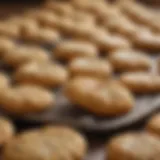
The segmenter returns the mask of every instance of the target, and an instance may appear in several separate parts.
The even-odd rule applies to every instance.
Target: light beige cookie
[[[6,37],[1,37],[0,40],[0,57],[4,55],[4,54],[7,50],[14,49],[15,45],[13,41],[13,40],[10,39]]]
[[[150,93],[159,92],[160,90],[160,76],[158,75],[153,75],[149,73],[138,72],[136,73],[126,73],[121,75],[120,77],[120,81],[127,87],[132,91],[136,93],[147,93],[145,94]]]
[[[107,146],[108,158],[108,160],[130,160],[128,159],[137,160],[159,160],[160,158],[160,142],[159,138],[157,138],[149,134],[145,133],[125,133],[127,134],[120,135],[116,137],[112,138]]]
[[[22,64],[27,63],[31,61],[41,62],[45,62],[50,60],[50,57],[48,52],[42,48],[36,46],[30,45],[18,45],[13,49],[11,49],[6,52],[5,53],[2,59],[5,63],[11,66],[16,67],[17,67]]]
[[[17,70],[14,75],[14,79],[20,83],[24,83],[35,84],[44,86],[49,87],[55,87],[61,85],[62,85],[67,81],[68,77],[68,73],[66,69],[62,66],[57,64],[49,63],[41,63],[31,62],[27,64],[25,64],[19,68]]]
[[[147,28],[141,28],[143,29],[139,29],[136,34],[132,37],[132,41],[133,43],[136,47],[151,51],[159,51],[160,49],[160,35],[158,32],[157,34],[152,32]]]
[[[70,60],[77,57],[96,57],[98,55],[98,51],[96,47],[96,46],[91,43],[83,41],[75,40],[69,40],[67,41],[68,40],[64,41],[58,44],[56,48],[55,49],[54,51],[53,49],[53,53],[57,59],[64,60]]]
[[[154,134],[160,136],[160,113],[157,114],[152,117],[151,118],[148,122],[146,126],[147,131],[149,131],[149,132]]]
[[[129,50],[118,50],[112,53],[109,57],[109,59],[111,63],[116,71],[147,71],[151,68],[152,62],[151,58],[144,53],[144,52],[136,50],[131,50],[131,49]]]
[[[66,127],[60,126],[50,126],[40,129],[27,131],[19,135],[7,144],[4,149],[3,154],[2,153],[3,160],[26,160],[30,159],[39,160],[82,160],[84,157],[86,153],[87,147],[87,143],[84,137],[76,131],[72,129]]]
[[[50,92],[50,91],[43,88],[39,86],[31,85],[21,85],[10,88],[9,88],[3,91],[4,92],[0,94],[1,95],[1,99],[0,102],[3,109],[7,112],[11,114],[18,114],[20,115],[30,113],[40,112],[45,110],[49,108],[54,106],[55,102],[55,100],[54,93]]]
[[[14,126],[10,120],[6,118],[1,116],[0,119],[0,135],[1,133],[0,140],[0,146],[4,145],[4,144],[10,140],[14,135],[15,134],[15,130]]]
[[[112,67],[109,62],[106,61],[98,58],[77,58],[73,60],[69,63],[69,70],[71,74],[71,75],[76,76],[85,76],[101,78],[107,78],[111,76],[112,72]]]
[[[82,108],[96,115],[101,116],[111,116],[120,115],[129,112],[132,108],[134,104],[134,99],[130,91],[123,86],[113,80],[108,80],[110,81],[96,79],[94,78],[78,77],[71,80],[70,80],[66,86],[65,91],[66,97],[72,102]]]

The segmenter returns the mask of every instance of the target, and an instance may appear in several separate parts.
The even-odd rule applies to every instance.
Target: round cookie
[[[159,113],[155,115],[148,121],[146,128],[149,132],[154,134],[160,136],[160,114]]]
[[[69,40],[67,41],[66,41],[59,43],[53,52],[53,53],[57,59],[64,60],[66,60],[67,61],[77,57],[96,57],[98,55],[98,51],[96,47],[91,43],[83,41],[77,41]]]
[[[11,114],[19,114],[19,115],[32,113],[39,112],[43,111],[49,108],[54,106],[55,102],[55,97],[53,93],[39,86],[31,85],[21,85],[10,88],[9,88],[3,91],[4,92],[0,94],[1,98],[0,103],[2,108],[7,112]]]
[[[30,159],[39,160],[79,160],[83,159],[86,153],[87,148],[87,144],[86,141],[82,135],[72,129],[66,127],[60,126],[49,126],[49,127],[25,132],[19,135],[7,144],[4,149],[2,156],[3,160],[26,160]],[[32,144],[34,143],[35,145]]]
[[[114,52],[109,56],[109,59],[115,70],[118,71],[122,72],[125,71],[148,71],[151,67],[152,62],[151,58],[144,53],[140,51],[134,50],[118,50]]]
[[[101,78],[107,78],[111,76],[112,71],[112,67],[109,62],[106,61],[101,59],[93,58],[75,58],[77,59],[73,59],[69,64],[69,70],[71,74],[71,75],[76,76],[85,76]]]
[[[15,133],[15,129],[11,121],[4,117],[0,117],[0,136],[1,134],[0,139],[0,146],[3,145],[10,140],[11,140],[11,139]]]
[[[41,63],[31,62],[26,64],[25,64],[17,69],[17,70],[14,75],[14,79],[17,81],[21,83],[26,83],[40,85],[48,87],[57,87],[55,86],[63,85],[68,79],[68,73],[66,69],[62,66],[57,64],[51,63]]]
[[[139,72],[135,73],[126,73],[121,75],[120,77],[120,81],[128,88],[132,91],[136,93],[153,93],[157,92],[157,94],[160,90],[160,76],[158,75],[153,75],[149,73]]]
[[[42,49],[42,48],[30,45],[23,45],[19,46],[16,46],[16,48],[8,50],[4,55],[2,59],[5,63],[9,65],[14,67],[18,67],[23,64],[27,63],[31,61],[41,62],[45,62],[50,60],[50,57],[47,51],[47,50]]]
[[[130,160],[128,159],[135,160],[152,160],[150,159],[156,160],[160,159],[160,143],[159,138],[158,138],[146,133],[125,133],[127,134],[120,135],[116,137],[112,138],[107,146],[108,156],[108,160]]]
[[[128,112],[133,108],[134,104],[134,98],[128,89],[127,90],[124,86],[113,80],[107,80],[109,81],[85,77],[77,77],[69,81],[65,88],[65,94],[68,99],[75,104],[80,105],[78,106],[96,115],[101,116],[110,116],[121,115]]]

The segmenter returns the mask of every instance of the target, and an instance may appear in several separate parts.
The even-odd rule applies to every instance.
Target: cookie
[[[9,88],[3,91],[4,92],[0,94],[1,98],[0,103],[3,109],[10,114],[14,114],[19,115],[33,113],[37,112],[41,112],[49,108],[54,106],[55,102],[55,98],[53,93],[39,86],[33,85],[20,85],[10,88]]]
[[[86,153],[87,147],[87,143],[84,137],[76,131],[72,129],[66,127],[60,126],[50,126],[40,129],[27,131],[19,135],[7,144],[4,149],[3,154],[2,153],[3,160],[26,160],[30,159],[39,160],[70,160],[82,160],[84,157]],[[31,144],[34,143],[35,145]]]
[[[83,41],[69,40],[65,40],[67,41],[64,41],[60,43],[56,46],[55,50],[53,50],[53,53],[57,59],[64,60],[66,60],[67,61],[77,57],[96,57],[98,55],[98,51],[96,47],[91,43]]]
[[[124,3],[121,3],[120,6],[123,12],[125,12],[131,19],[140,24],[142,24],[148,26],[154,30],[155,29],[157,29],[157,25],[154,24],[156,24],[155,21],[156,15],[152,9],[148,7],[144,6],[146,5],[141,5],[140,3],[132,1],[129,1],[125,2],[124,0]]]
[[[0,34],[1,36],[5,36],[13,38],[18,38],[20,34],[20,32],[18,31],[20,31],[18,26],[13,23],[7,22],[3,21],[5,22],[1,22],[0,25]]]
[[[23,39],[28,40],[26,41],[34,42],[40,44],[52,44],[58,42],[60,39],[60,34],[56,31],[52,29],[46,28],[40,28],[35,26],[27,25],[29,26],[25,26],[22,31],[22,35]]]
[[[31,61],[41,62],[45,62],[50,60],[50,57],[47,51],[48,50],[45,50],[39,47],[31,45],[18,45],[13,49],[11,49],[6,52],[5,53],[2,59],[6,64],[14,67],[17,67],[25,63],[27,63]]]
[[[118,71],[122,72],[127,71],[147,71],[151,68],[152,62],[151,58],[143,52],[141,51],[135,50],[131,50],[132,49],[128,50],[118,50],[110,54],[109,59],[115,70]]]
[[[54,87],[62,85],[67,81],[68,77],[68,73],[66,69],[62,66],[57,64],[49,63],[43,63],[29,62],[31,63],[25,64],[19,68],[17,70],[14,75],[14,79],[20,83],[24,83],[35,84],[44,86],[49,87]]]
[[[158,34],[152,32],[147,28],[143,28],[137,31],[137,32],[131,39],[135,47],[136,47],[147,50],[152,51],[159,51],[160,49],[160,36],[159,32]]]
[[[11,121],[6,118],[1,116],[0,119],[0,135],[1,133],[0,142],[0,146],[4,145],[4,144],[10,140],[14,135],[15,134],[15,130],[14,126]]]
[[[137,31],[139,29],[138,26],[137,26],[128,18],[122,14],[123,15],[114,15],[110,16],[107,20],[105,20],[104,24],[106,27],[107,28],[113,33],[116,33],[121,34],[129,38],[130,37],[132,37]]]
[[[146,126],[147,131],[149,131],[149,132],[154,134],[160,136],[160,114],[159,113],[155,115],[148,121],[148,122]]]
[[[91,38],[93,43],[102,51],[107,52],[109,52],[121,49],[126,49],[131,48],[131,42],[122,36],[118,35],[112,35],[106,32],[105,34],[103,31],[98,32],[100,31],[95,31],[95,33],[93,33]]]
[[[60,16],[72,16],[74,11],[74,9],[72,5],[70,3],[66,2],[59,2],[58,0],[58,2],[50,0],[48,1],[44,4],[44,8],[45,8],[51,11]]]
[[[125,160],[130,160],[128,159],[137,160],[149,160],[151,159],[156,160],[160,159],[160,143],[159,138],[157,138],[149,134],[145,133],[126,133],[113,138],[112,138],[107,146],[108,156],[108,160],[120,160],[118,159]]]
[[[14,48],[15,46],[14,42],[10,39],[6,37],[1,37],[0,40],[0,57],[3,56],[6,51]]]
[[[107,78],[111,76],[112,72],[112,67],[109,62],[106,61],[101,59],[95,58],[75,58],[77,59],[73,59],[69,64],[69,70],[72,76],[85,76],[101,78]]]
[[[68,99],[73,103],[86,110],[96,115],[101,116],[111,116],[120,115],[129,112],[133,107],[134,103],[134,99],[130,91],[117,82],[113,80],[109,80],[109,81],[86,77],[78,77],[69,81],[65,88],[65,94]]]
[[[120,77],[120,81],[127,87],[132,91],[136,93],[152,93],[159,92],[160,90],[160,76],[156,75],[153,75],[149,73],[138,72],[136,73],[126,73],[121,75]]]

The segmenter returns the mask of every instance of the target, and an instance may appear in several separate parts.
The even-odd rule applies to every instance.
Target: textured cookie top
[[[98,55],[98,51],[97,49],[92,43],[83,41],[77,41],[67,40],[69,41],[64,41],[58,44],[56,48],[53,52],[58,59],[67,60],[74,59],[72,58],[79,57],[96,57]]]
[[[60,85],[61,85],[67,81],[68,77],[68,73],[66,69],[62,66],[58,64],[50,63],[43,63],[31,62],[24,65],[17,70],[14,76],[17,81],[21,83],[25,83],[38,84],[44,86],[54,87]]]
[[[141,51],[131,50],[119,50],[114,52],[110,55],[109,59],[112,64],[116,70],[121,71],[131,71],[148,70],[151,66],[152,61],[150,57],[145,54],[145,53]]]
[[[72,159],[74,160],[83,158],[86,152],[87,146],[85,139],[77,132],[73,130],[66,127],[56,127],[48,126],[50,127],[34,130],[28,131],[21,134],[7,144],[4,149],[3,155],[3,159],[6,160],[22,160],[20,159],[26,160],[30,159],[39,160],[58,160],[63,159],[68,160]],[[34,143],[35,145],[32,144]]]
[[[121,158],[121,160],[124,160],[132,158],[134,160],[140,160],[144,159],[146,160],[153,159],[158,160],[160,157],[160,144],[159,139],[150,135],[146,133],[129,133],[127,134],[121,135],[111,139],[111,140],[107,148],[108,148],[108,153],[109,159],[113,160],[111,159],[118,160],[120,156]]]
[[[72,102],[79,105],[83,108],[95,114],[103,116],[110,116],[122,114],[128,112],[133,107],[134,103],[134,99],[131,93],[125,87],[113,80],[109,80],[109,81],[95,79],[91,78],[77,77],[70,81],[69,82],[66,87],[65,92],[67,97]]]
[[[55,99],[54,94],[47,90],[38,86],[30,85],[21,85],[13,88],[9,88],[4,91],[1,95],[1,99],[2,98],[0,101],[2,105],[2,108],[10,113],[17,114],[23,114],[28,113],[39,112],[44,110],[54,105],[55,103]]]
[[[17,67],[18,66],[21,64],[23,64],[30,61],[35,61],[40,62],[49,61],[49,55],[46,50],[43,49],[39,47],[33,46],[21,45],[23,46],[16,46],[16,48],[15,49],[11,49],[6,52],[3,58],[4,61],[9,65]]]
[[[72,75],[74,76],[78,76],[80,75],[85,76],[100,77],[98,78],[108,77],[110,76],[112,72],[112,68],[109,62],[105,60],[92,58],[78,58],[74,59],[74,60],[70,62],[69,66],[69,70],[70,70]]]

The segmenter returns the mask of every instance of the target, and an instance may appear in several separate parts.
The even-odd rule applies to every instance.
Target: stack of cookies
[[[160,92],[160,56],[158,59],[160,48],[160,25],[159,18],[160,12],[132,0],[118,0],[113,3],[108,2],[104,0],[75,0],[61,1],[47,0],[39,7],[26,11],[20,15],[14,15],[0,21],[0,55],[1,59],[0,86],[0,104],[1,110],[10,115],[17,117],[22,117],[26,115],[43,113],[51,108],[54,108],[57,101],[56,90],[61,89],[63,95],[76,107],[97,117],[107,118],[108,117],[123,116],[134,109],[136,100],[136,95],[157,94]],[[87,148],[87,143],[84,137],[76,131],[70,128],[59,126],[51,126],[24,132],[14,136],[15,131],[12,123],[8,120],[2,119],[2,126],[0,126],[0,132],[3,136],[0,139],[0,144],[4,145],[4,149],[2,155],[3,160],[82,160],[86,154]],[[160,119],[158,115],[147,124],[147,133],[130,133],[119,136],[110,141],[107,147],[109,160],[125,160],[133,159],[134,160],[160,160],[160,126],[158,123]]]

